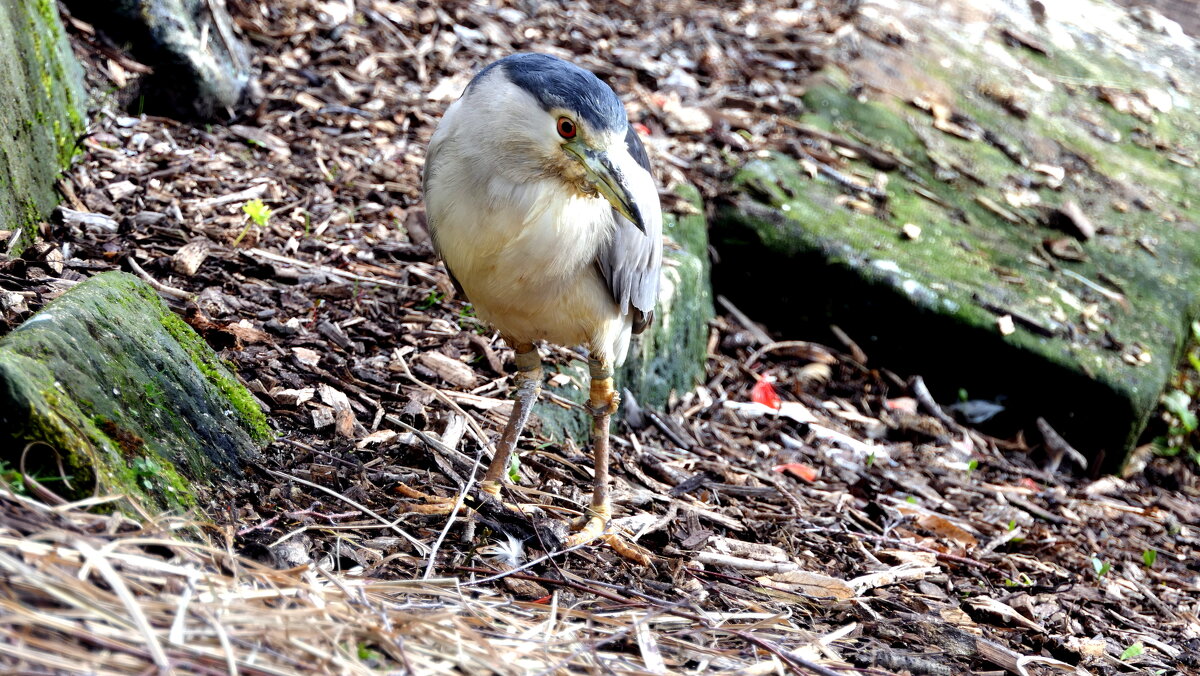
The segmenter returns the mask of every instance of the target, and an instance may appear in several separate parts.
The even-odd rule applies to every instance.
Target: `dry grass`
[[[138,674],[154,672],[281,674],[308,672],[356,674],[398,669],[412,673],[555,673],[598,668],[621,673],[663,672],[662,643],[710,667],[712,672],[767,673],[803,665],[805,658],[777,647],[806,641],[806,634],[783,617],[767,613],[694,613],[690,608],[645,597],[625,598],[629,590],[596,590],[602,598],[567,608],[554,593],[543,602],[518,602],[471,585],[471,579],[375,580],[309,566],[277,571],[237,555],[207,525],[170,515],[139,522],[116,513],[100,515],[84,509],[123,500],[118,497],[52,507],[0,488],[0,571],[0,662],[15,671]],[[581,580],[573,584],[581,589],[595,583]]]

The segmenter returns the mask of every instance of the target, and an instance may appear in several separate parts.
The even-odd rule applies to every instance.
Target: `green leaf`
[[[518,455],[514,453],[510,458],[508,470],[508,478],[514,483],[518,483],[520,479],[519,468],[520,470],[520,461]]]
[[[1111,569],[1111,563],[1102,561],[1098,557],[1094,556],[1091,559],[1092,566],[1097,576],[1102,577],[1108,573]]]
[[[1144,651],[1143,644],[1139,641],[1131,645],[1123,651],[1120,657],[1120,661],[1127,661],[1132,658],[1142,655]]]
[[[979,461],[976,459],[971,459],[968,464],[967,472],[969,474],[973,472],[977,469],[979,465]]]
[[[1146,567],[1153,567],[1154,563],[1156,562],[1157,554],[1156,550],[1152,549],[1145,549],[1142,554],[1143,561]]]
[[[1181,390],[1174,389],[1163,396],[1162,402],[1167,411],[1177,418],[1185,432],[1195,431],[1200,424],[1194,411],[1191,410],[1191,397]]]
[[[245,203],[242,207],[243,212],[250,217],[252,221],[261,227],[265,227],[273,213],[271,209],[260,199],[254,199]]]

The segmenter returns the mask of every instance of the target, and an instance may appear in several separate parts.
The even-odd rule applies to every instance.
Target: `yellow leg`
[[[643,565],[647,565],[653,560],[649,552],[606,531],[612,516],[610,497],[609,466],[609,444],[611,416],[619,407],[619,396],[613,387],[612,370],[603,360],[591,359],[589,363],[591,380],[588,405],[593,417],[594,487],[591,504],[579,529],[564,543],[569,547],[587,543],[603,538],[621,555]]]
[[[422,501],[418,503],[404,503],[406,511],[415,513],[435,515],[448,514],[453,511],[456,501],[455,497],[443,497],[430,495],[401,483],[395,486],[392,490],[404,497]]]
[[[540,392],[542,384],[542,368],[539,354],[532,344],[516,345],[517,383],[517,392],[513,410],[509,417],[506,427],[496,446],[492,460],[487,469],[480,487],[482,492],[493,497],[499,497],[501,483],[507,472],[511,455],[516,447],[517,441],[527,422],[533,406]]]

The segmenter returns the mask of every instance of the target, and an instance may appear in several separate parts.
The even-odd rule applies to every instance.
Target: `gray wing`
[[[641,333],[653,320],[653,312],[658,292],[662,261],[661,222],[647,223],[644,235],[631,221],[613,210],[616,225],[614,235],[610,241],[597,255],[597,264],[614,299],[624,313],[633,313],[633,333]],[[631,155],[647,172],[651,172],[650,161],[643,144],[631,125],[626,136],[627,148]]]

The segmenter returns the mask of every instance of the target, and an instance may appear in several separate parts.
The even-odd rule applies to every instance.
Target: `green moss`
[[[84,131],[82,73],[69,48],[54,5],[43,0],[0,4],[0,53],[6,57],[0,64],[0,137],[6,138],[5,149],[0,149],[0,174],[7,178],[0,187],[0,223],[4,229],[22,229],[30,236],[19,239],[19,249],[35,241],[36,224],[57,202],[54,183],[60,171],[70,163],[76,152],[76,138]]]
[[[1041,206],[1016,207],[1006,204],[1004,191],[1022,182],[1043,183],[1045,178],[984,141],[969,141],[934,129],[932,118],[900,97],[880,96],[868,101],[847,94],[846,78],[834,68],[806,93],[803,123],[857,139],[902,158],[905,168],[888,173],[887,199],[868,214],[845,205],[850,190],[822,175],[812,178],[792,159],[779,154],[747,163],[735,180],[745,197],[718,218],[719,250],[727,263],[717,283],[741,289],[735,303],[789,333],[812,334],[832,321],[853,327],[870,355],[928,351],[931,344],[954,350],[939,333],[955,336],[978,351],[976,358],[1034,371],[1050,364],[1061,381],[1076,383],[1096,406],[1125,422],[1085,436],[1110,450],[1133,442],[1180,348],[1184,324],[1196,313],[1200,290],[1200,228],[1193,222],[1164,223],[1160,213],[1171,209],[1185,218],[1200,218],[1193,187],[1200,184],[1200,172],[1171,162],[1164,153],[1130,141],[1139,132],[1163,144],[1196,147],[1195,101],[1147,123],[1117,112],[1084,87],[1027,91],[1037,113],[1020,121],[962,79],[963,71],[983,81],[1022,82],[970,46],[942,44],[931,36],[927,53],[907,54],[895,71],[943,81],[954,98],[944,101],[1036,162],[1068,167],[1063,191],[1040,187]],[[1074,199],[1103,231],[1082,245],[1087,261],[1060,264],[1058,269],[1029,264],[1044,241],[1064,234],[1041,225],[1044,207]],[[1052,81],[1141,82],[1128,64],[1119,67],[1110,59],[1055,54],[1053,60],[1026,59],[1026,66]],[[1065,331],[1056,316],[1078,325],[1080,300],[1099,303],[1106,320],[1104,331],[1049,338],[1020,325],[1010,336],[1000,336],[991,306],[1032,318],[1043,326]],[[1120,213],[1107,208],[1112,198],[1131,195],[1162,196],[1151,211]],[[1122,290],[1126,304],[1116,304],[1061,273],[1062,268]],[[1154,354],[1151,364],[1131,367],[1120,350],[1104,348],[1109,337],[1119,344],[1144,346]],[[1116,145],[1097,140],[1081,119],[1097,119],[1123,136]],[[948,375],[1003,370],[969,357]],[[841,171],[868,180],[879,172],[858,160]],[[1004,206],[1022,222],[1010,223],[980,203],[985,199]],[[918,242],[900,238],[900,227],[913,222],[923,230]],[[916,371],[929,375],[941,366],[900,356]],[[1004,391],[1022,392],[1020,379],[1002,378]],[[1139,248],[1138,240],[1158,242],[1156,255]]]
[[[240,384],[232,374],[232,365],[217,358],[203,339],[175,314],[165,310],[161,318],[162,325],[171,336],[175,338],[207,380],[217,388],[239,417],[243,420],[255,441],[266,443],[274,440],[274,435],[260,406],[246,388]]]
[[[254,401],[207,346],[145,284],[125,273],[103,273],[77,286],[0,341],[0,433],[22,441],[41,441],[55,448],[79,476],[91,474],[104,491],[137,495],[145,506],[179,510],[195,503],[184,476],[206,484],[223,473],[236,472],[241,459],[254,457],[265,436],[271,435],[261,411],[255,406],[256,419],[244,420],[236,404]],[[0,460],[5,458],[9,444],[0,443]]]

